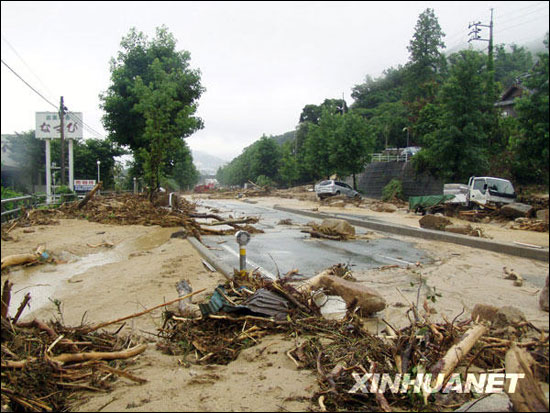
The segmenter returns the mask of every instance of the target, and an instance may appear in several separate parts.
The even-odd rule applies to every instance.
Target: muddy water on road
[[[101,271],[102,266],[128,259],[129,254],[146,251],[157,247],[168,241],[175,228],[158,228],[149,233],[133,238],[128,239],[111,249],[104,248],[99,252],[80,257],[65,251],[55,255],[67,263],[60,264],[51,264],[41,265],[15,270],[10,273],[10,280],[18,287],[13,289],[10,304],[10,314],[14,315],[25,295],[30,292],[31,296],[31,311],[35,311],[49,305],[53,305],[51,298],[59,291],[66,288],[70,288],[71,283],[80,282],[81,280],[70,281],[77,275],[93,276],[94,272]]]

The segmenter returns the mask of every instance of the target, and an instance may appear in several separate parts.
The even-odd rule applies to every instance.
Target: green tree
[[[100,160],[100,178],[103,183],[103,188],[108,188],[113,189],[115,185],[116,158],[128,153],[108,139],[88,139],[83,141],[79,140],[74,142],[74,175],[75,179],[96,179],[97,175],[97,160]],[[59,153],[60,147],[59,143],[55,141],[55,147],[52,142],[52,156]],[[59,159],[61,155],[57,155]]]
[[[370,154],[374,151],[375,143],[373,137],[367,134],[367,125],[365,120],[360,116],[352,112],[350,112],[340,117],[341,121],[336,132],[336,139],[331,141],[329,156],[330,160],[335,172],[342,177],[352,175],[354,188],[356,189],[356,174],[363,171]]]
[[[391,68],[384,70],[383,75],[375,80],[371,76],[367,75],[364,83],[353,86],[351,95],[354,100],[352,105],[352,109],[356,109],[360,108],[367,109],[373,109],[383,103],[397,102],[403,98],[403,90],[405,83],[405,70],[401,65],[397,68]]]
[[[258,176],[262,175],[267,177],[274,181],[278,180],[277,176],[280,163],[281,156],[279,147],[274,140],[264,135],[260,140],[254,143],[252,150],[251,163],[250,167],[252,176],[254,181],[256,180]]]
[[[296,153],[294,153],[295,141],[287,141],[282,145],[281,150],[281,161],[279,169],[279,175],[282,183],[287,186],[292,186],[297,183],[300,177],[298,163],[298,159]]]
[[[533,65],[533,58],[531,52],[525,48],[514,44],[510,45],[510,50],[508,53],[506,45],[502,44],[495,47],[495,59],[494,63],[495,67],[495,81],[500,84],[500,90],[503,91],[517,82],[530,70]]]
[[[180,141],[202,127],[202,120],[196,116],[198,100],[205,89],[200,84],[200,71],[190,69],[190,54],[186,51],[176,51],[176,42],[165,26],[157,28],[155,38],[149,41],[144,34],[132,28],[127,36],[122,39],[121,44],[122,49],[111,63],[111,86],[100,96],[102,108],[105,112],[103,122],[114,142],[130,148],[134,156],[136,164],[134,170],[144,170],[150,187],[154,189],[158,188],[164,163],[173,164],[172,154]]]
[[[546,51],[538,54],[538,63],[529,71],[529,76],[525,80],[524,85],[531,91],[528,95],[517,100],[516,109],[518,116],[518,121],[522,130],[519,139],[512,143],[517,153],[517,174],[520,181],[541,182],[548,186],[549,181],[549,67],[548,32],[545,41]]]
[[[338,130],[342,123],[342,115],[334,113],[328,109],[324,108],[318,125],[312,125],[306,138],[304,160],[309,172],[313,174],[314,179],[323,178],[327,178],[335,172],[334,164],[334,160],[331,156],[331,149],[334,143],[338,138]]]
[[[447,66],[445,57],[440,50],[446,47],[442,39],[444,35],[433,10],[429,8],[419,15],[415,28],[415,32],[408,47],[410,58],[406,68],[405,103],[410,112],[410,123],[416,123],[420,112],[425,105],[434,101],[440,86],[446,74]]]
[[[200,174],[193,162],[191,151],[185,141],[181,141],[176,150],[173,159],[175,163],[167,175],[175,182],[177,186],[174,190],[190,189],[196,185],[200,178]]]
[[[447,180],[465,181],[469,176],[484,173],[488,170],[488,131],[490,124],[490,113],[493,103],[488,100],[485,92],[486,80],[486,58],[480,53],[469,49],[452,55],[449,59],[452,65],[450,69],[450,76],[443,86],[437,102],[441,107],[440,118],[437,122],[437,127],[434,131],[423,136],[422,144],[423,148],[412,160],[419,170],[426,170]]]

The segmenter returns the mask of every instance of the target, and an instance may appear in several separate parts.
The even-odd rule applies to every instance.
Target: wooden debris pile
[[[217,223],[206,225],[199,224],[194,218],[207,218],[206,214],[195,213],[196,206],[181,197],[174,197],[173,208],[164,207],[160,205],[167,204],[167,198],[163,200],[157,199],[152,202],[144,195],[124,194],[110,197],[104,197],[98,196],[91,198],[84,204],[77,202],[63,204],[57,209],[37,209],[24,212],[21,217],[11,224],[8,229],[2,231],[2,237],[8,239],[9,233],[15,226],[24,227],[35,225],[55,224],[60,222],[52,218],[60,219],[75,218],[106,224],[127,225],[158,225],[164,227],[183,227],[187,233],[200,239],[201,234],[205,235],[216,234],[220,235],[232,234],[241,229],[253,233],[264,232],[249,225],[258,222],[258,218],[250,218],[232,221],[211,214],[207,217],[217,219]],[[220,231],[210,227],[224,224],[230,226],[234,229]]]
[[[514,220],[514,223],[509,227],[512,229],[522,230],[526,230],[540,232],[549,232],[549,225],[546,221],[536,219],[528,218],[518,218]]]
[[[432,321],[433,313],[426,300],[421,309],[413,303],[403,316],[409,318],[410,324],[398,330],[383,320],[387,327],[379,335],[369,332],[353,306],[348,307],[347,316],[342,320],[328,320],[322,317],[310,296],[295,289],[285,276],[275,281],[263,280],[256,274],[237,278],[226,285],[230,300],[237,299],[239,294],[249,294],[260,288],[267,288],[287,298],[293,305],[285,320],[247,315],[237,315],[223,312],[197,317],[181,317],[169,312],[165,313],[165,323],[159,334],[159,348],[167,353],[182,355],[181,364],[227,364],[236,359],[241,350],[259,343],[265,335],[284,334],[297,344],[286,354],[299,368],[316,371],[320,389],[312,397],[312,409],[324,411],[384,411],[453,410],[475,397],[474,393],[413,392],[413,385],[405,392],[387,390],[383,393],[350,392],[358,383],[357,379],[368,373],[381,375],[386,374],[393,380],[396,374],[409,374],[413,379],[420,373],[442,374],[445,386],[451,377],[460,373],[464,379],[469,372],[522,373],[507,360],[510,351],[520,349],[529,360],[528,371],[531,385],[549,381],[549,365],[548,336],[526,320],[498,317],[491,319],[478,313],[475,320],[468,318],[459,320],[460,314],[451,321],[442,315],[443,322]],[[367,379],[363,384],[368,389],[373,383]],[[349,272],[341,270],[342,275]]]
[[[319,224],[312,222],[307,225],[311,228],[309,229],[303,229],[301,232],[310,234],[314,238],[323,238],[333,240],[338,240],[338,241],[354,239],[356,235],[355,232],[355,228],[346,221],[339,219],[325,219]]]
[[[233,234],[241,230],[251,233],[262,233],[265,232],[252,226],[251,224],[255,224],[259,222],[259,218],[255,217],[234,218],[230,216],[229,218],[224,218],[221,216],[214,213],[205,213],[189,212],[188,215],[190,218],[207,220],[211,219],[216,221],[205,223],[198,223],[201,233],[207,235],[224,235]],[[218,226],[229,226],[233,229],[214,229]]]
[[[82,391],[104,392],[110,390],[113,383],[119,376],[138,383],[145,383],[145,379],[135,376],[126,369],[134,363],[133,358],[144,351],[148,345],[135,343],[133,339],[120,337],[115,333],[99,333],[83,326],[75,328],[67,327],[58,321],[46,323],[36,319],[29,322],[22,322],[18,319],[30,300],[30,294],[26,295],[13,318],[8,315],[8,310],[12,284],[6,280],[2,291],[1,330],[2,371],[1,380],[2,393],[1,397],[2,411],[69,411],[82,395]]]

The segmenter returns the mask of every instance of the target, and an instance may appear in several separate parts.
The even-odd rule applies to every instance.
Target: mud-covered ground
[[[170,238],[179,228],[162,228],[158,226],[100,224],[79,219],[61,219],[57,225],[41,225],[11,230],[13,240],[1,242],[2,257],[34,251],[38,245],[44,245],[50,254],[61,259],[64,263],[40,265],[3,274],[2,283],[7,277],[14,283],[11,314],[27,290],[32,292],[31,309],[24,312],[23,319],[38,318],[44,320],[62,317],[67,326],[106,321],[138,312],[178,297],[175,286],[179,280],[187,279],[195,291],[204,288],[205,292],[194,297],[192,302],[198,302],[226,279],[220,274],[210,272],[203,264],[200,256],[186,239]],[[82,402],[74,407],[80,411],[266,411],[305,410],[310,407],[309,399],[318,387],[315,372],[299,369],[285,354],[296,345],[295,338],[271,336],[241,353],[237,360],[226,366],[201,366],[184,364],[177,356],[164,355],[154,347],[156,331],[162,324],[162,309],[126,322],[122,332],[138,335],[150,345],[131,372],[149,381],[141,385],[121,378],[111,393],[84,393]],[[388,303],[387,310],[377,315],[397,326],[409,323],[404,314],[410,302],[416,302],[420,275],[425,285],[421,291],[421,301],[434,290],[440,295],[432,305],[440,315],[453,318],[463,311],[466,318],[476,303],[517,306],[533,324],[548,330],[548,313],[538,309],[538,296],[549,270],[548,262],[531,260],[445,243],[408,238],[430,254],[434,263],[425,267],[376,269],[353,275],[382,294]],[[419,216],[400,209],[392,213],[376,212],[364,206],[342,205],[338,207],[322,206],[305,194],[302,198],[254,197],[253,201],[266,205],[280,204],[288,207],[369,215],[395,223],[418,227]],[[502,223],[476,223],[493,241],[519,242],[548,247],[548,233],[513,230]],[[514,287],[512,281],[504,279],[503,266],[522,275],[525,281],[523,287]],[[60,307],[56,307],[51,300],[58,300]],[[377,326],[373,319],[366,322]]]

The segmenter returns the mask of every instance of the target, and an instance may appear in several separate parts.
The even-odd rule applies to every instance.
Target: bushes
[[[404,200],[403,189],[401,180],[393,179],[382,189],[382,201],[389,201],[397,199]]]

